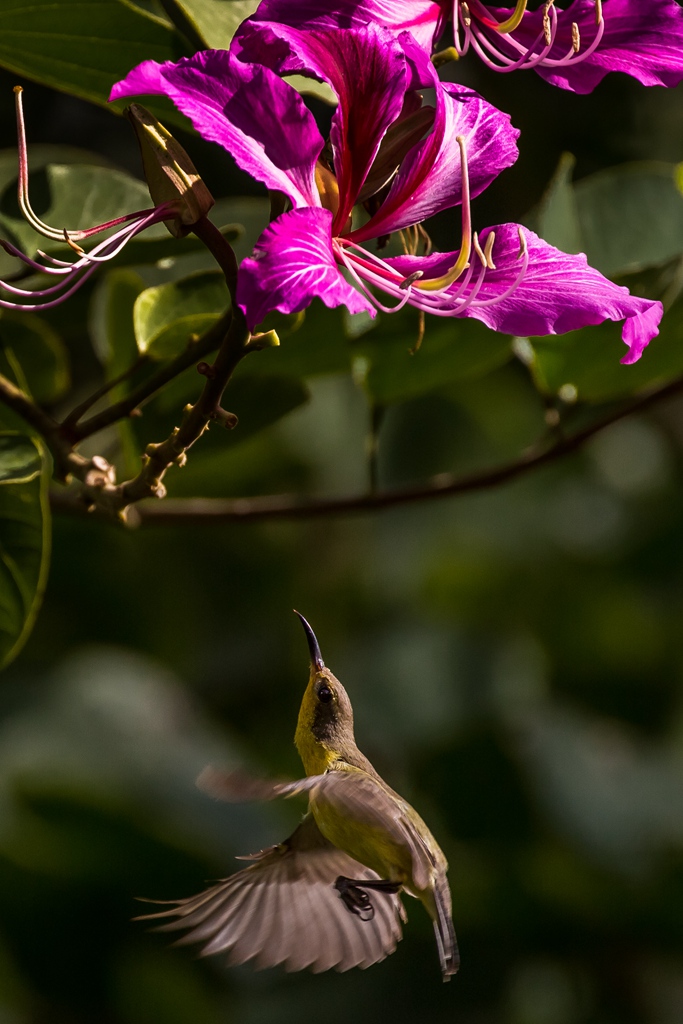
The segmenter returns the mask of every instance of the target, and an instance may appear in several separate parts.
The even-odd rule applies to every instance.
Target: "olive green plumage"
[[[366,967],[392,953],[401,937],[401,922],[407,919],[399,896],[402,891],[422,901],[433,921],[443,978],[447,981],[458,970],[459,958],[451,916],[451,898],[446,875],[448,865],[440,847],[416,811],[385,783],[355,743],[352,706],[345,688],[324,665],[316,638],[303,616],[311,657],[310,677],[300,708],[295,740],[307,777],[292,783],[275,783],[207,768],[197,783],[210,794],[231,801],[264,799],[308,793],[310,810],[287,841],[248,858],[254,863],[206,891],[146,918],[173,918],[159,930],[190,929],[180,942],[203,942],[202,955],[224,952],[230,964],[252,962],[258,969],[283,964],[287,970],[346,970],[354,966]]]

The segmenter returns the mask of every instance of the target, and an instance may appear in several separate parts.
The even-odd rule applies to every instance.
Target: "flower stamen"
[[[492,230],[487,237],[484,250],[487,266],[490,270],[495,270],[496,266],[492,258],[492,252],[495,239],[495,231]]]
[[[518,233],[520,241],[520,248],[517,259],[528,256],[528,249],[526,237],[523,232],[521,226],[518,226]]]
[[[504,33],[501,28],[519,16],[515,29],[526,12],[526,5],[518,3],[512,16],[507,22],[499,23],[492,19],[486,5],[479,0],[470,0],[471,14],[467,24],[462,22],[464,35],[461,39],[458,3],[454,7],[455,46],[462,57],[471,45],[488,67],[497,72],[506,73],[516,70],[541,67],[558,68],[575,64],[585,60],[594,53],[601,41],[605,28],[602,13],[602,0],[594,0],[597,30],[590,44],[582,52],[580,31],[577,22],[571,22],[571,41],[566,53],[559,57],[551,57],[550,53],[558,43],[558,15],[554,0],[545,0],[539,12],[541,16],[540,31],[533,43],[528,47],[515,39],[511,29]]]
[[[0,289],[23,300],[48,299],[43,302],[20,301],[15,303],[0,299],[0,308],[17,309],[45,309],[52,308],[69,298],[91,275],[100,263],[114,258],[133,237],[151,225],[165,220],[169,214],[169,203],[149,212],[132,224],[127,224],[113,235],[97,244],[90,253],[80,250],[81,256],[71,264],[39,252],[40,256],[54,265],[44,266],[22,252],[8,241],[0,239],[0,246],[10,255],[16,257],[32,270],[62,277],[58,283],[45,289],[24,289],[0,280]]]
[[[480,245],[477,232],[475,231],[473,234],[473,247],[476,254],[479,258],[481,264],[485,267],[487,266],[487,262],[485,254]]]
[[[389,307],[380,302],[367,286],[354,265],[356,261],[350,254],[345,252],[342,245],[337,244],[336,251],[342,263],[362,292],[376,308],[382,312],[391,313],[400,311],[411,298],[411,285],[407,284],[403,295],[395,294],[396,283],[393,288],[387,287],[387,282],[380,281],[379,286],[392,295],[401,299],[395,307]],[[365,267],[365,276],[370,283],[377,284],[377,275]],[[402,286],[397,281],[399,290]]]
[[[399,285],[399,288],[403,290],[408,288],[416,281],[423,277],[423,271],[418,270],[407,276]]]
[[[460,149],[462,189],[462,239],[459,255],[455,263],[446,274],[439,278],[423,280],[416,283],[416,287],[423,291],[438,291],[447,288],[457,280],[469,265],[472,242],[472,227],[471,222],[469,177],[465,139],[462,135],[457,135],[456,140]]]
[[[549,12],[551,8],[554,4],[554,0],[547,0],[544,6],[543,19],[543,33],[546,46],[551,46],[553,41],[553,32],[551,28],[551,22]]]
[[[75,240],[81,240],[113,227],[129,222],[152,212],[148,210],[131,213],[89,229],[75,230],[59,229],[52,227],[41,220],[32,209],[29,197],[29,168],[22,95],[23,91],[22,86],[14,86],[17,127],[18,157],[19,172],[18,177],[18,202],[22,213],[27,222],[36,232],[53,241],[65,242],[77,251],[80,251],[71,244]]]
[[[507,289],[490,299],[473,301],[471,304],[476,308],[484,308],[493,306],[505,300],[517,291],[524,279],[528,269],[529,259],[527,242],[521,226],[518,226],[518,231],[520,242],[520,249],[517,259],[522,261],[522,265],[519,272],[514,280]]]

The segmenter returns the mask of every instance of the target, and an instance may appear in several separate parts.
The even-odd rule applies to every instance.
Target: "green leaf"
[[[238,261],[251,254],[257,240],[268,225],[270,218],[270,202],[267,198],[255,197],[220,198],[208,216],[216,226],[223,228],[227,224],[241,229],[233,247]]]
[[[427,321],[425,337],[418,350],[414,351],[419,335],[419,319],[416,311],[411,309],[392,315],[377,315],[377,326],[362,336],[354,346],[354,373],[374,401],[380,404],[395,403],[433,391],[453,383],[479,377],[502,365],[510,359],[512,354],[510,337],[490,330],[478,321],[466,319]]]
[[[674,178],[677,189],[683,194],[683,163],[678,163],[674,169]]]
[[[89,319],[89,329],[95,351],[107,369],[109,379],[117,376],[138,359],[139,354],[134,330],[133,313],[135,302],[145,287],[143,279],[132,269],[122,268],[110,271],[101,282],[93,295]]]
[[[577,160],[571,153],[564,153],[561,157],[558,166],[536,213],[536,223],[533,227],[541,237],[562,251],[569,253],[579,253],[582,248],[581,228],[579,220],[575,191],[572,185],[572,175]]]
[[[2,149],[0,153],[0,233],[11,241],[20,242],[16,229],[26,226],[17,203],[18,154],[16,149]],[[33,183],[37,180],[37,172],[41,171],[48,163],[85,163],[106,166],[106,161],[97,155],[74,147],[49,145],[29,146],[29,164],[31,168]],[[0,249],[0,277],[16,273],[18,268],[18,261]],[[37,244],[32,244],[28,254],[35,254]],[[33,234],[33,239],[37,242],[38,236]],[[48,244],[46,240],[41,238],[41,242]]]
[[[137,298],[134,308],[134,329],[139,352],[148,354],[155,359],[171,358],[178,354],[188,345],[191,335],[202,333],[222,316],[229,306],[230,299],[223,275],[218,271],[197,273],[181,280],[146,289]]]
[[[233,430],[227,431],[219,426],[213,426],[201,451],[224,450],[226,446],[234,446],[268,427],[308,401],[310,393],[301,382],[285,377],[265,376],[257,379],[251,378],[234,379],[231,383],[224,399],[224,406],[238,416],[238,424]]]
[[[683,303],[679,302],[665,314],[661,324],[660,333],[645,350],[639,361],[631,365],[621,365],[619,361],[626,352],[621,336],[621,325],[610,322],[554,337],[529,339],[535,355],[530,367],[537,386],[545,393],[555,395],[567,384],[575,388],[580,401],[596,403],[631,396],[647,388],[668,382],[683,374]]]
[[[337,97],[330,87],[326,82],[320,82],[315,79],[301,75],[290,75],[282,77],[301,94],[314,96],[331,106],[336,106],[338,102]]]
[[[343,309],[329,309],[316,300],[303,314],[287,317],[277,314],[268,317],[261,328],[277,330],[281,341],[280,347],[261,352],[240,364],[238,376],[285,373],[297,377],[308,377],[351,370],[372,400],[380,404],[398,403],[443,388],[448,385],[482,376],[507,362],[512,356],[511,337],[496,333],[474,320],[439,321],[427,319],[425,338],[417,351],[413,352],[419,336],[419,315],[413,308],[394,314],[379,314],[374,321],[363,314],[352,317]]]
[[[635,271],[645,267],[662,263],[683,252],[683,199],[675,184],[675,165],[651,162],[630,164],[597,173],[578,182],[574,188],[583,244],[589,263],[608,276]]]
[[[95,351],[106,368],[106,379],[112,381],[138,362],[139,357],[134,328],[133,313],[135,302],[145,287],[142,278],[131,269],[116,269],[108,273],[93,294],[89,318],[89,329]],[[139,459],[139,454],[130,419],[123,419],[116,425],[126,466],[126,475],[132,474]],[[126,378],[109,392],[108,399],[112,404],[121,399],[128,393],[129,382]]]
[[[41,455],[33,440],[29,437],[2,431],[0,435],[0,484],[29,483],[40,474],[42,465]]]
[[[192,33],[199,37],[208,47],[216,49],[228,49],[234,34],[241,22],[255,12],[261,0],[168,0],[165,6],[170,16],[181,31],[188,32],[184,25],[189,24]]]
[[[590,264],[608,277],[637,272],[645,268],[660,265],[683,254],[683,197],[678,186],[679,167],[673,164],[656,162],[641,162],[626,164],[596,173],[571,184],[574,157],[564,153],[541,204],[527,217],[527,223],[547,241],[566,252],[584,252]]]
[[[50,474],[49,461],[39,441],[18,434],[7,432],[0,434],[0,665],[4,667],[18,654],[31,631],[40,606],[47,577],[50,553],[50,517],[47,490]]]
[[[70,380],[67,352],[59,336],[44,320],[30,313],[3,311],[0,317],[0,372],[14,381],[21,387],[27,387],[32,397],[39,403],[52,403],[68,391]]]
[[[186,52],[186,45],[178,33],[166,21],[121,0],[1,0],[0,5],[0,65],[10,71],[87,100],[106,106],[111,87],[137,64],[148,59],[159,61],[176,60]],[[154,103],[155,113],[177,123],[186,123],[169,105]],[[126,101],[121,101],[115,106],[121,110]]]

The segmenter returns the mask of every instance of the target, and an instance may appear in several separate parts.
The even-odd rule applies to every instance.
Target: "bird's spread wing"
[[[215,798],[234,803],[271,800],[280,797],[289,797],[307,793],[326,777],[322,775],[305,777],[292,782],[254,777],[240,770],[227,771],[208,765],[197,777],[196,784],[200,790]]]
[[[423,890],[430,886],[435,874],[445,874],[447,867],[443,854],[439,863],[435,853],[438,849],[427,827],[408,804],[379,778],[352,766],[289,782],[257,778],[239,770],[227,772],[208,765],[197,778],[197,786],[211,796],[231,802],[264,800],[308,794],[314,806],[330,805],[345,819],[358,823],[385,835],[397,850],[403,850],[410,863],[412,880],[416,889]]]
[[[333,968],[341,972],[357,966],[365,969],[393,952],[400,939],[405,912],[398,896],[381,893],[371,894],[375,913],[371,920],[364,920],[348,911],[333,884],[340,875],[355,879],[376,879],[378,875],[328,843],[309,814],[286,842],[254,856],[254,863],[198,895],[175,903],[173,908],[146,915],[142,919],[172,918],[158,928],[159,932],[189,929],[178,944],[203,943],[201,955],[225,953],[229,964],[236,965],[252,961],[257,970],[282,964],[287,971],[309,969],[318,973]]]

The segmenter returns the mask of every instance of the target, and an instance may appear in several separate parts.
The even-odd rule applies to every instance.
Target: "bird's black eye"
[[[317,691],[317,696],[319,700],[323,703],[329,703],[333,697],[332,690],[327,686],[322,684]]]

